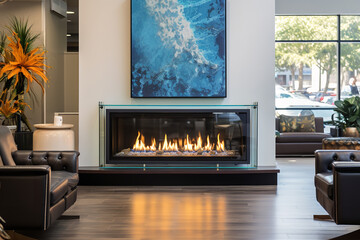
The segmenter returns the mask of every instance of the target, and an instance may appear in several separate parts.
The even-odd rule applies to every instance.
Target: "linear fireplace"
[[[100,166],[160,166],[178,165],[185,166],[222,166],[237,165],[252,166],[256,165],[256,146],[257,124],[255,120],[256,105],[244,106],[119,106],[100,104]]]

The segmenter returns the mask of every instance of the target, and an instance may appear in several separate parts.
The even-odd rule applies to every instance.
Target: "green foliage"
[[[337,16],[277,16],[275,20],[276,28],[275,36],[276,40],[337,40]]]
[[[16,17],[12,17],[11,19],[10,17],[10,24],[8,28],[11,33],[14,32],[19,36],[20,42],[24,49],[24,53],[29,53],[33,48],[33,44],[36,39],[41,35],[39,34],[33,35],[31,31],[32,27],[33,26],[28,24],[28,20],[20,19]]]
[[[32,25],[28,24],[28,20],[20,19],[16,17],[9,18],[9,24],[7,27],[8,32],[9,32],[8,36],[14,38],[14,42],[17,42],[16,38],[13,34],[15,33],[19,39],[24,52],[26,54],[32,51],[34,43],[38,38],[41,34],[33,34],[31,30],[32,30]],[[13,76],[9,80],[8,75],[4,74],[0,79],[1,86],[0,95],[0,99],[4,102],[8,100],[8,96],[13,96],[10,98],[14,101],[18,101],[21,103],[25,103],[24,101],[28,82],[25,77],[22,73],[18,73],[18,81],[15,86],[16,78],[17,77]],[[0,53],[4,55],[9,54],[8,51],[4,51],[8,43],[7,42],[6,36],[4,33],[0,33]],[[31,125],[27,117],[24,112],[26,104],[20,104],[21,116],[21,120],[25,123],[29,130],[31,130]],[[9,58],[5,60],[0,58],[0,60],[7,61],[12,61]],[[32,95],[31,97],[37,97]]]
[[[328,89],[330,79],[330,75],[336,72],[337,56],[337,48],[335,43],[277,43],[275,53],[276,69],[280,71],[289,70],[294,74],[297,69],[299,72],[299,87],[301,88],[302,73],[304,66],[316,65],[321,69],[321,73],[326,73],[326,82],[323,90],[325,93]],[[275,34],[276,40],[337,40],[337,16],[277,16],[275,21],[276,25],[276,30]],[[346,43],[341,46],[341,66],[343,72],[350,71],[360,70],[360,44]],[[341,16],[341,36],[343,40],[360,40],[360,16]]]
[[[4,52],[6,41],[6,36],[4,32],[0,32],[0,62],[3,60],[3,56],[2,56]],[[5,80],[6,76],[2,76],[1,78],[0,76],[0,83]],[[0,64],[0,70],[2,66]]]
[[[4,32],[0,32],[0,58],[3,53],[5,47],[6,41],[6,34],[5,36]]]
[[[333,56],[336,55],[336,49],[332,51],[335,46],[334,44],[301,43],[277,43],[275,53],[276,69],[280,70],[280,71],[288,69],[292,72],[293,78],[296,70],[299,70],[299,89],[303,88],[302,78],[303,79],[302,73],[305,66],[310,66],[317,63],[318,66],[322,67],[323,73],[325,70],[329,77],[335,68],[336,60]],[[277,40],[333,40],[337,37],[336,33],[337,19],[333,16],[278,16],[276,19],[276,30],[275,35]],[[324,64],[328,64],[325,69]]]
[[[360,38],[360,17],[358,16],[341,16],[341,38],[344,40],[359,40]]]
[[[335,117],[336,113],[332,115],[332,123],[336,126],[342,129],[344,129],[348,127],[356,127],[360,133],[360,97],[356,96],[351,97],[344,100],[338,100],[333,104],[337,107],[333,110],[339,114]]]

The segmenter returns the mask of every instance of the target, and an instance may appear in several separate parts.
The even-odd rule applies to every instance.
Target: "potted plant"
[[[344,131],[344,136],[353,137],[359,137],[360,127],[360,97],[356,96],[353,96],[353,97],[342,100],[338,100],[334,102],[335,106],[334,111],[338,113],[338,114],[333,113],[332,118],[332,123],[339,128]]]
[[[15,17],[10,19],[10,24],[8,28],[8,34],[2,33],[0,31],[0,85],[0,114],[5,118],[4,122],[14,122],[15,116],[25,124],[31,132],[32,128],[24,111],[26,106],[30,107],[25,101],[25,95],[30,94],[29,90],[32,83],[35,82],[44,90],[43,82],[47,82],[47,78],[45,74],[46,65],[44,63],[45,58],[44,56],[45,52],[38,47],[34,49],[33,45],[39,34],[34,35],[31,31],[31,25],[29,25],[27,20],[25,21]]]

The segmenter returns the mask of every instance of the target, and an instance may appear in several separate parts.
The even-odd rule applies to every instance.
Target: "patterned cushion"
[[[314,115],[300,116],[292,116],[280,115],[280,131],[283,132],[315,132],[315,117]]]

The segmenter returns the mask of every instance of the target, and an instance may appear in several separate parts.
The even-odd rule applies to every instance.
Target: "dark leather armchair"
[[[360,193],[359,189],[360,183],[360,151],[352,150],[319,150],[315,152],[315,169],[316,173],[315,178],[316,196],[317,200],[330,216],[337,224],[360,224],[360,209],[359,205],[360,201]]]
[[[36,228],[45,230],[70,207],[75,203],[77,197],[78,171],[78,159],[79,153],[74,151],[54,152],[56,151],[18,151],[12,135],[7,127],[0,126],[0,216],[6,220],[5,229],[15,229]]]

